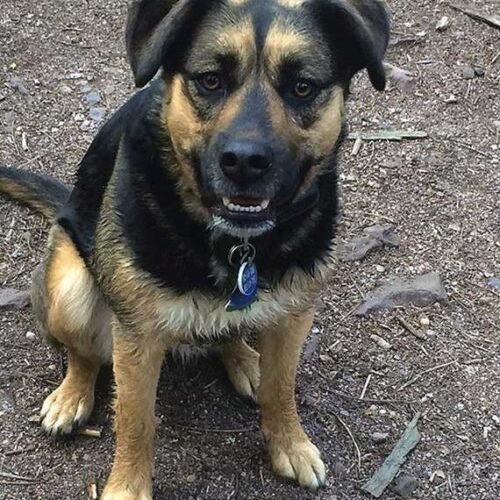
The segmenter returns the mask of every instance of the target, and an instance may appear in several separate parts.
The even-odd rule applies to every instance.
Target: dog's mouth
[[[267,219],[271,214],[271,208],[270,199],[258,198],[252,198],[244,196],[236,196],[234,197],[222,197],[221,201],[222,203],[220,207],[222,212],[229,218],[242,221],[246,220],[253,221]]]
[[[260,198],[244,196],[237,196],[225,197],[220,198],[219,203],[212,207],[213,219],[213,227],[220,229],[224,232],[236,237],[255,237],[272,230],[275,226],[275,212],[272,201],[267,198]]]

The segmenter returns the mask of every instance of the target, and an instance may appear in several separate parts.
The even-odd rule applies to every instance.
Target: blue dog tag
[[[257,289],[257,270],[255,264],[247,262],[242,263],[239,269],[238,274],[237,285],[239,290],[243,295],[248,296],[255,296]]]
[[[243,310],[249,307],[257,298],[258,278],[256,266],[252,263],[247,261],[241,264],[238,273],[237,283],[225,307],[226,312],[230,312],[238,310]]]

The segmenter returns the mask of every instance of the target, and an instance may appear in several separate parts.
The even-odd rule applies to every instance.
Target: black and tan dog
[[[55,218],[44,264],[34,273],[33,307],[46,337],[68,349],[68,371],[61,385],[45,400],[41,413],[47,433],[68,433],[88,418],[94,405],[94,385],[101,364],[113,362],[116,383],[115,424],[117,442],[114,462],[103,499],[151,499],[151,485],[156,387],[165,352],[180,344],[215,344],[235,388],[243,395],[255,394],[262,413],[262,427],[274,472],[313,489],[325,482],[325,469],[319,452],[302,429],[294,401],[295,375],[301,349],[313,321],[313,302],[330,270],[337,209],[336,153],[343,137],[344,102],[352,75],[366,67],[374,88],[383,89],[385,80],[382,62],[388,39],[389,23],[383,3],[376,0],[144,0],[131,4],[127,34],[128,54],[138,87],[145,86],[162,67],[162,74],[121,108],[100,131],[79,167],[76,185],[71,192],[55,180],[4,167],[0,168],[0,191]],[[259,275],[257,297],[253,304],[230,311],[225,305],[236,289],[236,272],[227,259],[233,247],[256,249],[252,262]],[[248,346],[241,335],[248,330],[258,333],[258,353]]]

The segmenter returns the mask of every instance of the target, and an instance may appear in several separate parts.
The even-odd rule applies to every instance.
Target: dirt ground
[[[426,139],[398,142],[364,142],[357,156],[351,153],[353,142],[345,143],[342,165],[343,216],[340,224],[339,247],[371,224],[393,223],[401,239],[401,247],[377,250],[361,262],[340,262],[322,300],[299,374],[297,397],[304,426],[323,453],[329,472],[328,486],[313,495],[272,476],[258,432],[258,408],[234,394],[219,364],[209,359],[186,366],[169,359],[162,374],[157,409],[159,419],[156,453],[155,499],[368,499],[360,488],[382,463],[417,410],[423,413],[419,425],[423,437],[399,473],[418,482],[410,498],[465,499],[500,499],[500,408],[499,291],[488,286],[489,279],[500,276],[500,97],[500,31],[465,16],[438,0],[392,0],[393,41],[386,60],[413,73],[415,80],[412,86],[398,80],[381,95],[371,91],[364,73],[355,82],[348,110],[351,131],[393,129],[428,132]],[[123,31],[126,2],[115,0],[3,0],[0,15],[0,159],[4,163],[54,175],[70,183],[78,163],[100,123],[133,92],[132,78],[124,56]],[[92,424],[102,429],[102,438],[77,437],[56,442],[43,435],[33,420],[44,398],[63,377],[64,357],[41,343],[30,310],[0,312],[0,499],[87,499],[87,485],[95,479],[100,492],[110,468],[113,446],[110,405],[112,377],[109,370],[102,375]],[[0,287],[28,288],[31,272],[42,257],[48,226],[41,218],[0,199]],[[441,273],[450,303],[420,309],[409,307],[366,319],[350,315],[365,294],[394,275],[410,276],[430,271]],[[498,15],[498,1],[471,0],[468,5]],[[417,338],[399,324],[398,316],[426,334],[424,339]],[[375,333],[393,346],[385,350],[371,339]],[[437,22],[446,15],[450,23],[444,31],[435,30]],[[374,443],[374,432],[389,434],[383,443]],[[398,497],[391,485],[382,498]],[[360,396],[370,374],[370,379],[363,400]]]

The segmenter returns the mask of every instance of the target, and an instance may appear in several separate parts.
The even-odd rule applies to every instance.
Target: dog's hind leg
[[[91,276],[73,244],[64,232],[56,226],[52,229],[49,242],[49,251],[45,264],[35,271],[33,278],[32,299],[34,311],[44,334],[49,341],[66,347],[68,354],[68,366],[66,375],[60,386],[46,398],[41,410],[42,426],[46,432],[53,434],[65,434],[70,432],[88,418],[93,408],[95,383],[101,364],[111,361],[112,340],[110,331],[111,313],[105,304]]]
[[[253,349],[242,339],[235,339],[224,344],[217,348],[217,354],[224,365],[231,383],[239,394],[256,399],[255,395],[259,386],[260,375],[259,362],[259,354]]]

